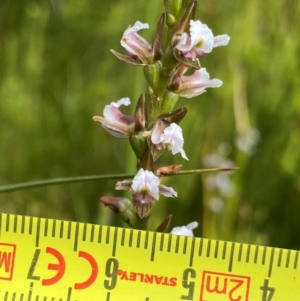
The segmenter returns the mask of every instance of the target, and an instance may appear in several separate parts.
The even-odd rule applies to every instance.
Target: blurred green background
[[[201,59],[202,66],[206,67],[212,78],[220,78],[224,83],[220,89],[213,89],[194,99],[181,99],[177,106],[186,106],[189,112],[181,124],[185,139],[185,148],[189,161],[166,152],[159,160],[161,165],[182,163],[184,169],[238,165],[240,170],[231,174],[219,174],[173,177],[164,180],[164,184],[174,187],[179,195],[177,199],[160,198],[154,208],[149,228],[154,229],[166,215],[173,213],[172,227],[186,224],[196,219],[200,225],[195,234],[199,236],[282,247],[300,249],[300,38],[300,2],[291,0],[242,0],[203,0],[198,3],[198,18],[212,29],[215,35],[226,33],[232,37],[229,46],[216,49]],[[0,0],[0,185],[51,178],[133,172],[135,164],[128,141],[115,139],[104,131],[98,123],[93,122],[92,116],[101,115],[106,104],[127,96],[135,103],[146,87],[142,69],[119,62],[108,51],[112,48],[123,53],[119,42],[125,28],[137,20],[150,23],[150,29],[141,34],[152,42],[156,22],[164,9],[162,0],[120,1],[78,0],[74,1],[54,0],[28,0],[18,1]],[[99,203],[99,197],[105,194],[130,196],[128,193],[114,191],[115,182],[107,180],[45,187],[0,194],[0,211],[4,212],[121,226],[125,226],[110,210]],[[132,106],[126,113],[134,111]]]

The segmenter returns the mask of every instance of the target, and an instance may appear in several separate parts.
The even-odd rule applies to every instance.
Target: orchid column
[[[182,165],[159,167],[154,163],[164,150],[170,150],[173,155],[180,153],[183,158],[189,160],[183,148],[184,142],[182,130],[178,124],[186,115],[187,111],[185,107],[174,108],[180,97],[193,98],[205,92],[208,87],[221,87],[222,81],[218,79],[211,79],[205,68],[201,68],[199,59],[204,55],[211,52],[215,47],[228,45],[229,39],[227,35],[214,36],[208,26],[195,19],[197,2],[189,0],[164,0],[166,11],[161,17],[158,22],[153,43],[149,43],[139,35],[139,31],[150,28],[148,24],[137,21],[125,30],[120,43],[125,49],[126,54],[122,54],[112,50],[111,51],[114,56],[123,62],[144,68],[144,75],[149,87],[148,91],[142,94],[137,102],[132,116],[123,114],[119,108],[123,105],[127,106],[131,104],[130,98],[123,98],[106,106],[103,112],[103,117],[95,116],[94,120],[100,122],[103,128],[116,138],[128,138],[137,159],[137,175],[131,180],[118,181],[116,185],[116,190],[129,190],[132,196],[132,200],[124,198],[105,196],[101,198],[102,202],[120,215],[131,227],[145,229],[155,200],[159,200],[160,194],[167,197],[177,197],[177,193],[173,188],[164,186],[160,182],[160,175],[175,174]],[[158,230],[165,231],[168,225],[168,217],[161,225]]]

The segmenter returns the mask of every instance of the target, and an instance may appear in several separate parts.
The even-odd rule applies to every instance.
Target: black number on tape
[[[273,287],[269,287],[269,280],[267,279],[264,280],[264,285],[259,288],[263,291],[262,300],[263,301],[272,301],[273,296],[275,292],[275,288]]]
[[[182,287],[188,289],[188,293],[187,295],[183,295],[182,294],[181,299],[188,300],[193,300],[194,290],[195,286],[195,282],[190,280],[196,278],[196,272],[194,269],[188,268],[184,270],[182,280]]]
[[[105,275],[110,279],[104,280],[104,287],[109,290],[113,290],[115,287],[117,283],[118,269],[119,265],[118,261],[114,258],[109,258],[106,263],[105,271]]]

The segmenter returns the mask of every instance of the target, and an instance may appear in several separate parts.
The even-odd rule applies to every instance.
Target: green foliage
[[[299,60],[300,2],[290,0],[266,1],[201,0],[198,4],[197,17],[212,28],[215,35],[225,33],[232,37],[229,46],[215,50],[201,59],[201,65],[208,69],[212,78],[221,78],[224,83],[222,88],[211,90],[194,100],[180,99],[178,104],[189,109],[186,119],[181,123],[185,139],[185,150],[190,161],[186,162],[179,156],[163,155],[159,160],[160,164],[184,163],[184,169],[202,168],[204,157],[227,147],[226,155],[241,169],[229,177],[234,185],[234,192],[226,197],[214,190],[208,190],[206,185],[208,176],[194,176],[172,177],[164,180],[164,184],[174,187],[180,197],[171,200],[163,197],[155,204],[150,228],[155,229],[168,214],[173,214],[172,226],[184,225],[196,219],[203,226],[194,233],[207,237],[293,248],[300,248],[300,135],[300,91]],[[50,178],[99,174],[134,172],[135,162],[127,141],[113,139],[92,120],[92,116],[101,114],[106,104],[127,96],[135,103],[145,87],[142,68],[123,65],[110,54],[109,49],[120,50],[119,42],[124,29],[138,19],[150,23],[150,31],[142,34],[152,40],[158,18],[163,9],[162,1],[56,1],[1,1],[0,9],[0,185]],[[114,191],[115,180],[53,186],[0,195],[0,211],[5,212],[118,225],[119,221],[110,211],[99,204],[99,197],[105,194],[122,194]],[[237,147],[235,142],[238,135],[244,137],[252,127],[260,131],[260,138],[253,154],[246,154]],[[212,197],[223,198],[224,209],[214,213],[210,201]]]

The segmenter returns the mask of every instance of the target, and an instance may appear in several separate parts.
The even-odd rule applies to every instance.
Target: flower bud
[[[119,214],[122,218],[128,225],[133,226],[136,222],[136,217],[135,210],[130,200],[126,199],[127,198],[119,197],[104,196],[100,198],[100,200],[104,205],[109,207],[110,209]]]
[[[164,5],[166,10],[168,14],[171,14],[176,17],[180,13],[182,6],[182,0],[164,0]]]
[[[166,22],[168,26],[174,26],[172,25],[176,24],[176,17],[173,15],[169,13],[167,13]]]
[[[166,9],[167,15],[166,22],[168,26],[174,26],[178,20],[178,16],[180,15],[182,8],[182,0],[165,0],[164,3]]]

